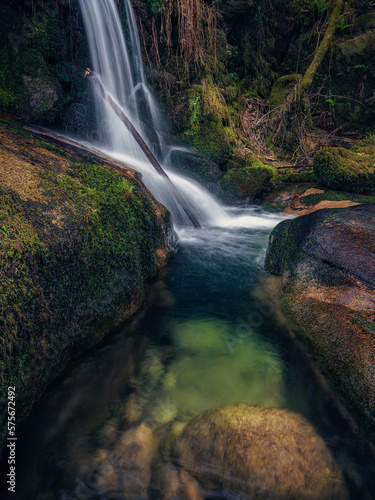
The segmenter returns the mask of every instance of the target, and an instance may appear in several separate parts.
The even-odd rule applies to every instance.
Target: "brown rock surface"
[[[266,261],[266,270],[281,277],[282,300],[286,311],[294,321],[300,335],[308,344],[318,359],[319,363],[355,413],[374,436],[375,430],[375,224],[375,205],[361,205],[347,209],[323,210],[289,221],[284,221],[275,228],[271,235]]]
[[[347,498],[347,493],[341,470],[323,441],[308,422],[298,415],[286,409],[265,408],[244,404],[215,408],[195,418],[187,425],[177,444],[179,464],[192,476],[197,479],[205,490],[225,490],[236,498],[269,499],[303,499],[330,500]]]

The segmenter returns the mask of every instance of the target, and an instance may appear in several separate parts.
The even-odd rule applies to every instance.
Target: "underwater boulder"
[[[179,438],[176,451],[178,463],[187,473],[198,481],[204,491],[227,491],[228,498],[277,499],[338,499],[342,500],[348,497],[341,469],[322,439],[308,422],[300,416],[286,409],[266,408],[245,404],[238,404],[212,409],[193,419],[186,427]]]

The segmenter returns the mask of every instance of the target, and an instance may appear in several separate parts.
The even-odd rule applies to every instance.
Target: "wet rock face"
[[[285,409],[265,408],[244,404],[215,408],[195,418],[187,425],[180,438],[177,446],[178,460],[184,471],[199,482],[203,490],[212,491],[219,489],[227,491],[230,498],[275,499],[347,499],[347,493],[341,470],[334,460],[325,444],[308,422],[301,417]]]
[[[285,309],[295,322],[303,339],[307,342],[336,387],[350,405],[356,415],[373,436],[375,431],[375,226],[375,205],[360,205],[345,209],[326,209],[279,224],[271,234],[265,266],[268,272],[281,276],[282,297]]]
[[[43,117],[48,121],[52,122],[56,117],[58,110],[57,104],[61,95],[61,88],[57,80],[52,77],[44,74],[34,78],[33,77],[24,75],[23,80],[25,88],[26,98],[26,106],[24,110],[25,118],[33,120],[38,120]]]
[[[95,114],[94,106],[89,101],[84,103],[72,103],[65,111],[62,122],[64,129],[68,134],[78,134],[86,139],[91,140],[93,139],[93,133],[96,129]]]
[[[221,171],[216,163],[208,159],[188,151],[184,151],[174,150],[171,155],[171,161],[174,169],[183,175],[193,179],[202,184],[211,191],[216,193],[218,191],[217,187],[217,183],[219,180],[221,175]]]

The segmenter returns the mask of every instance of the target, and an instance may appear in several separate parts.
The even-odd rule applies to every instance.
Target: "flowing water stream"
[[[307,355],[288,335],[288,326],[278,315],[277,308],[260,285],[263,258],[270,229],[279,219],[254,208],[248,208],[232,215],[252,221],[251,227],[214,227],[200,231],[190,228],[180,229],[176,256],[151,287],[145,308],[132,320],[116,331],[66,373],[36,406],[28,420],[18,432],[17,494],[8,498],[55,500],[159,499],[163,497],[163,485],[158,476],[158,468],[169,460],[164,446],[189,420],[203,411],[220,405],[243,402],[269,407],[288,408],[305,416],[317,429],[343,468],[353,499],[372,499],[374,493],[373,474],[374,460],[365,442],[350,427],[335,406],[335,400],[315,372]],[[205,498],[239,499],[244,497],[227,496],[217,491]],[[160,445],[150,466],[150,455],[156,439]]]
[[[93,68],[109,91],[126,110],[202,224],[203,230],[194,230],[161,178],[154,173],[139,147],[118,118],[97,94],[96,101],[100,140],[95,146],[113,157],[131,164],[141,172],[144,181],[155,196],[171,210],[179,240],[176,253],[171,263],[151,287],[145,307],[135,318],[114,332],[98,347],[73,366],[37,405],[18,435],[17,494],[8,498],[53,500],[90,499],[157,499],[163,497],[163,486],[158,474],[160,464],[169,462],[166,447],[159,446],[150,465],[150,454],[156,442],[165,443],[193,417],[208,409],[221,405],[241,402],[271,407],[285,407],[303,415],[315,426],[343,468],[352,499],[370,499],[374,493],[373,475],[374,461],[367,445],[352,429],[336,406],[335,398],[326,387],[302,348],[289,335],[289,327],[268,294],[262,273],[265,250],[271,229],[284,217],[268,213],[256,207],[233,208],[223,207],[197,183],[176,173],[169,161],[171,148],[159,108],[146,84],[136,23],[130,0],[125,1],[127,27],[124,35],[115,0],[80,0],[91,53]],[[232,498],[217,490],[209,498]],[[140,441],[145,451],[138,454]]]

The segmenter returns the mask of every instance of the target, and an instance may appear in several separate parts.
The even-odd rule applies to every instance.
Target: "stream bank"
[[[189,228],[180,230],[176,252],[167,268],[152,285],[143,310],[117,330],[66,372],[64,376],[35,407],[30,417],[18,430],[19,471],[17,493],[19,497],[55,499],[57,491],[62,498],[139,498],[143,499],[188,498],[247,498],[249,488],[256,487],[259,492],[265,484],[268,492],[279,492],[278,498],[291,499],[289,491],[305,491],[304,481],[313,478],[315,495],[306,498],[322,498],[319,479],[328,482],[337,498],[365,499],[373,496],[375,485],[373,479],[374,457],[362,434],[352,427],[306,351],[289,334],[290,323],[278,313],[279,305],[271,301],[260,289],[265,249],[270,231],[280,218],[255,207],[232,209],[232,222],[237,222],[237,227],[210,227],[200,231]],[[262,430],[262,446],[250,436],[259,431],[257,420],[259,412],[268,423]],[[283,475],[275,486],[271,469],[257,466],[264,462],[274,464]],[[219,413],[218,407],[225,407],[226,419],[212,419],[209,433],[205,427],[207,421]],[[191,455],[192,445],[198,441],[202,454],[201,459]],[[218,477],[213,466],[217,463],[227,474]],[[257,468],[253,476],[247,474],[252,458]],[[290,481],[290,467],[302,482]],[[244,441],[252,453],[244,453],[241,445]],[[238,413],[238,404],[244,409],[243,418]],[[281,452],[285,460],[275,463]],[[221,453],[223,442],[227,451],[223,457]],[[323,465],[313,470],[312,462]]]
[[[81,354],[102,340],[109,331],[135,313],[142,305],[148,284],[166,263],[174,247],[175,237],[169,212],[157,202],[133,170],[93,162],[90,157],[40,141],[38,137],[24,130],[17,122],[2,114],[0,123],[1,211],[0,251],[1,255],[1,294],[2,298],[0,326],[2,332],[1,343],[1,441],[5,438],[6,391],[9,386],[17,387],[17,423],[21,422],[52,381]]]
[[[343,209],[323,209],[278,225],[271,234],[265,266],[267,271],[280,277],[280,301],[293,322],[297,333],[310,348],[349,408],[373,440],[375,435],[375,370],[375,344],[374,340],[375,322],[375,264],[374,259],[375,237],[374,231],[375,205],[365,204]]]

